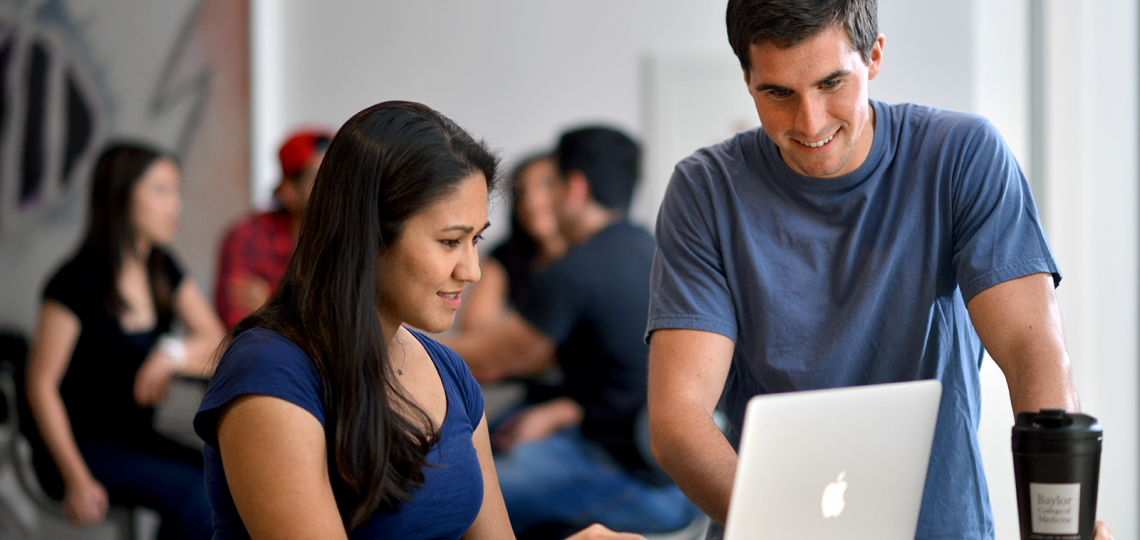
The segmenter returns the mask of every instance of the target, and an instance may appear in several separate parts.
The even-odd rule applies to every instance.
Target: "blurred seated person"
[[[236,224],[226,236],[222,244],[216,281],[215,302],[217,310],[228,329],[265,303],[283,275],[297,243],[302,216],[318,169],[331,139],[331,133],[318,129],[307,129],[294,132],[278,150],[283,177],[274,194],[279,209],[253,215]]]
[[[597,521],[610,528],[645,533],[672,531],[686,526],[699,513],[637,442],[637,422],[645,407],[648,348],[642,337],[648,314],[650,272],[655,242],[646,230],[629,222],[626,216],[637,178],[640,152],[635,142],[622,132],[605,126],[576,129],[563,134],[556,152],[559,174],[552,190],[557,225],[570,247],[562,257],[533,277],[517,308],[472,332],[465,332],[449,342],[475,372],[491,372],[500,377],[530,372],[554,354],[564,374],[563,397],[526,407],[504,422],[492,435],[499,481],[513,529],[519,538],[544,538]]]
[[[496,324],[498,320],[519,306],[532,276],[544,270],[565,252],[567,244],[559,232],[552,201],[552,190],[558,179],[557,164],[548,152],[524,158],[513,169],[509,179],[512,196],[510,232],[506,240],[494,248],[481,265],[482,279],[467,293],[454,333],[440,337],[444,343],[465,332],[476,332],[481,326]],[[524,403],[538,403],[558,396],[562,375],[553,355],[544,362],[536,363],[530,373],[519,373],[525,386]],[[505,372],[492,365],[476,365],[473,374],[484,385],[499,380]],[[499,419],[488,416],[494,427]]]
[[[518,305],[533,275],[547,267],[565,252],[567,245],[560,233],[554,213],[551,190],[558,177],[557,165],[549,154],[541,154],[526,158],[517,164],[511,174],[510,180],[512,191],[510,232],[508,238],[492,250],[489,257],[481,263],[482,278],[467,295],[457,329],[462,332],[473,331],[483,325],[493,323],[509,309]]]
[[[46,492],[62,500],[67,518],[78,527],[102,522],[110,504],[150,507],[162,518],[159,539],[205,539],[211,537],[210,508],[204,491],[202,454],[164,437],[153,429],[154,407],[164,396],[174,375],[208,376],[209,360],[225,331],[199,287],[184,272],[167,247],[177,230],[181,210],[179,166],[173,157],[134,143],[120,143],[109,146],[100,156],[93,175],[88,235],[79,252],[56,272],[46,286],[26,375],[26,397],[37,431],[32,433],[35,469]],[[186,329],[185,337],[176,337],[171,331],[175,319]]]

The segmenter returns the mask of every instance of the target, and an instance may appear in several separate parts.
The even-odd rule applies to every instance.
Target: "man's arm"
[[[470,286],[468,291],[464,296],[462,310],[458,313],[456,322],[453,326],[454,330],[463,333],[475,331],[482,326],[497,319],[508,311],[509,281],[507,273],[502,264],[494,259],[489,258],[480,263],[481,277],[478,282]]]
[[[273,249],[269,246],[275,243],[276,234],[259,226],[255,220],[247,220],[239,223],[226,235],[221,245],[215,282],[214,301],[217,312],[226,328],[232,328],[242,319],[260,308],[270,298],[272,286],[260,269],[261,263],[272,258]]]
[[[1064,409],[1073,412],[1080,411],[1078,396],[1072,382],[1070,361],[1066,351],[1061,320],[1050,273],[1038,273],[1007,281],[988,288],[977,294],[967,305],[974,326],[984,346],[1006,377],[1014,414],[1046,408]]]
[[[245,254],[249,251],[248,244],[248,234],[244,229],[244,224],[240,224],[230,231],[223,240],[218,259],[218,265],[214,293],[215,307],[226,329],[231,328],[249,313],[236,300],[235,291],[244,284],[246,278],[251,275],[251,267],[250,262]]]
[[[733,357],[734,343],[723,335],[695,330],[663,329],[651,333],[648,378],[648,410],[652,453],[656,460],[694,504],[716,522],[725,525],[738,456],[715,423],[713,414],[722,393]]]
[[[1000,283],[978,293],[967,305],[973,324],[989,354],[1003,371],[1007,380],[1014,415],[1020,412],[1052,408],[1076,412],[1080,410],[1078,395],[1072,383],[1070,362],[1065,348],[1063,331],[1051,275],[1047,273],[1039,273]],[[1113,540],[1110,527],[1104,521],[1096,521],[1094,529],[1094,540]]]
[[[516,312],[509,311],[496,319],[481,326],[476,330],[454,335],[441,335],[439,341],[452,349],[464,359],[473,375],[481,383],[490,383],[509,377],[537,373],[550,365],[557,346],[548,336],[528,322]]]

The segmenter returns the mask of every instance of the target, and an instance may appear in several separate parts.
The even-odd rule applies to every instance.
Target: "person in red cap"
[[[230,328],[265,302],[283,275],[297,243],[302,215],[318,169],[333,134],[319,129],[307,129],[294,132],[279,149],[279,157],[282,169],[282,179],[274,193],[279,209],[250,216],[237,223],[226,236],[222,244],[216,281],[215,302],[217,310],[224,323]]]

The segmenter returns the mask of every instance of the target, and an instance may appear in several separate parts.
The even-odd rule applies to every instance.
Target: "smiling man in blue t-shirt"
[[[979,370],[984,346],[1007,377],[1014,412],[1050,408],[1079,409],[1054,292],[1061,276],[1042,231],[1024,174],[994,127],[982,117],[911,105],[890,105],[868,99],[868,85],[880,69],[885,38],[877,31],[875,0],[730,0],[726,17],[729,37],[763,126],[699,151],[677,165],[658,216],[648,331],[650,425],[656,458],[692,501],[720,524],[725,523],[737,458],[734,448],[748,398],[756,394],[932,378],[942,380],[943,395],[917,535],[921,538],[994,538],[994,529],[977,437],[980,408]],[[719,403],[731,421],[728,440],[722,436],[711,415]],[[1110,536],[1102,523],[1097,534]]]

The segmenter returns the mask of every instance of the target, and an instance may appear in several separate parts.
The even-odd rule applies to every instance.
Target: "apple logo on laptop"
[[[848,483],[845,479],[846,470],[842,470],[838,475],[835,481],[829,482],[824,488],[821,499],[821,512],[824,519],[829,519],[839,517],[846,505],[845,498],[845,492],[848,487]]]

